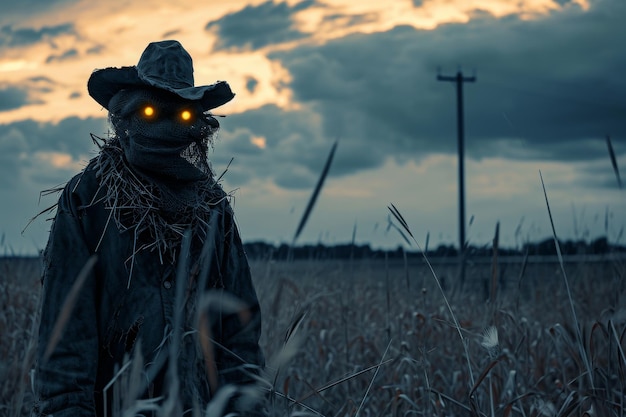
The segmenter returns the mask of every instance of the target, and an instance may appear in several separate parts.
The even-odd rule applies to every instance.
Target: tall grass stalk
[[[352,287],[354,280],[355,263],[354,252],[357,229],[357,222],[355,221],[352,234],[350,252],[350,273],[347,285],[341,293],[340,295],[342,304],[341,305],[341,313],[344,330],[344,339],[346,368],[349,368],[351,363],[350,350],[350,334],[348,324],[348,316],[347,318],[348,307],[353,301],[353,294]],[[346,389],[347,397],[350,398],[352,393],[350,379],[346,383]]]
[[[467,364],[467,366],[470,378],[470,387],[474,385],[475,382],[472,369],[471,362],[466,340],[462,333],[460,324],[446,296],[439,279],[430,262],[426,253],[421,248],[403,217],[396,207],[391,202],[391,207],[387,206],[389,210],[413,241],[422,254],[423,258],[427,265],[430,272],[433,277],[440,292],[443,298],[447,308],[452,318],[463,347]]]
[[[615,328],[613,320],[609,320],[609,324],[616,342],[617,349],[620,355],[620,357],[624,365],[624,368],[626,372],[626,355],[623,350],[619,339],[617,330]]]
[[[492,251],[492,261],[490,299],[492,307],[492,314],[495,313],[495,309],[497,293],[498,273],[498,261],[499,239],[499,233],[500,225],[497,221],[493,240]]]
[[[587,355],[585,351],[585,346],[575,308],[566,272],[564,267],[564,263],[556,231],[544,182],[541,171],[539,171],[540,178],[544,195],[554,241],[559,264],[565,285],[567,295],[572,314],[573,324],[576,334],[578,348],[581,359],[585,365],[590,385],[593,390],[594,388],[593,371]]]
[[[21,371],[20,375],[29,375],[29,369],[35,358],[37,347],[37,341],[36,337],[39,320],[39,311],[37,311],[31,325],[30,336],[24,358],[21,365]],[[18,390],[14,403],[14,417],[19,417],[19,413],[23,407],[25,390],[26,390],[26,378],[22,378],[19,383]],[[41,293],[37,297],[37,301],[36,305],[39,305],[41,297]]]
[[[528,265],[529,251],[530,250],[526,249],[522,262],[519,274],[518,273],[517,286],[517,290],[515,300],[515,304],[516,312],[519,312],[519,304],[521,292],[521,288],[522,280],[526,271],[527,265]]]
[[[391,295],[389,270],[388,255],[389,254],[385,253],[385,281],[386,303],[386,324],[387,340],[390,341],[391,339]]]
[[[287,364],[296,354],[302,340],[300,337],[296,337],[298,334],[298,330],[301,328],[308,313],[308,309],[300,312],[292,322],[286,332],[280,352],[274,360],[276,362],[274,366],[275,370],[270,389],[271,397],[270,395],[271,408],[275,409],[275,396],[282,396],[287,399],[289,399],[288,394],[280,394],[280,391],[277,389],[278,379],[283,366]],[[301,400],[290,399],[294,404],[296,403],[300,404]]]
[[[130,367],[132,361],[126,361],[122,366],[105,386],[103,389],[104,403],[104,415],[109,415],[108,410],[108,400],[109,392],[113,386],[114,387],[117,382],[121,377],[126,370]],[[118,414],[119,414],[119,410],[117,410]],[[115,415],[115,413],[112,414]]]
[[[406,284],[407,292],[410,292],[410,277],[408,265],[408,259],[406,251],[404,247],[402,247],[403,262],[404,264],[405,280]]]
[[[311,391],[307,394],[297,399],[298,404],[299,403],[320,393],[341,384],[349,381],[363,374],[375,369],[378,370],[382,366],[387,364],[393,361],[395,359],[391,358],[380,362],[375,365],[370,366],[359,371],[352,373],[349,375],[336,380],[330,382],[322,386]]]
[[[380,368],[384,362],[384,359],[389,349],[391,344],[391,340],[390,339],[386,348],[378,365],[377,366],[374,374],[359,406],[355,414],[355,417],[359,417],[358,416],[363,406],[375,380],[378,374]]]
[[[304,228],[310,215],[321,190],[333,160],[336,149],[338,144],[338,140],[336,140],[333,145],[327,159],[319,178],[315,188],[311,196],[298,226],[294,235],[292,242],[292,247]]]
[[[622,183],[620,175],[616,157],[615,154],[610,137],[609,135],[606,135],[606,141],[609,154],[612,165],[618,184],[619,188],[622,188]]]

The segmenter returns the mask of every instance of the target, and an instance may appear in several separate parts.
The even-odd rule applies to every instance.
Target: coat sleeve
[[[95,416],[94,388],[97,369],[98,347],[98,336],[96,314],[97,303],[95,279],[93,272],[89,272],[85,280],[77,291],[71,311],[66,301],[79,275],[91,256],[86,244],[77,209],[78,202],[72,200],[75,196],[70,192],[73,182],[70,182],[61,195],[44,256],[43,289],[35,381],[35,402],[33,410],[34,415],[44,416],[54,414],[54,417],[66,417]],[[46,349],[51,349],[51,353],[46,357]],[[62,324],[55,328],[58,321]]]
[[[216,349],[216,358],[221,384],[231,384],[249,388],[253,387],[265,365],[265,359],[259,344],[259,340],[261,333],[261,313],[257,296],[253,283],[248,262],[238,230],[234,220],[231,207],[227,207],[224,219],[224,248],[223,257],[220,268],[225,290],[241,300],[247,306],[246,310],[237,314],[224,315],[223,319],[218,323],[218,339],[223,346]],[[261,387],[257,384],[257,403],[251,415],[249,410],[245,415],[265,416],[263,409],[264,395],[260,393]],[[230,411],[244,411],[232,402]]]

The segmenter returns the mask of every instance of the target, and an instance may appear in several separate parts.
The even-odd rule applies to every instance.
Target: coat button
[[[170,280],[166,280],[163,282],[163,286],[167,289],[170,289],[172,286],[172,282]]]

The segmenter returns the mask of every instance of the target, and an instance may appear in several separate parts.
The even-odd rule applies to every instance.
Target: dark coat
[[[207,257],[201,255],[204,243],[194,236],[186,263],[188,268],[180,275],[176,263],[161,259],[156,251],[142,250],[132,256],[136,243],[131,229],[121,233],[104,204],[93,161],[83,172],[72,179],[62,192],[44,256],[43,295],[35,382],[36,400],[33,411],[35,415],[73,416],[103,416],[112,414],[111,409],[118,406],[121,397],[126,401],[134,387],[141,387],[137,395],[143,398],[166,397],[160,403],[178,392],[178,413],[199,404],[203,410],[218,388],[232,383],[241,388],[251,383],[264,365],[264,359],[258,344],[261,328],[260,311],[248,264],[230,206],[224,198],[210,214],[218,217],[210,224],[217,225],[213,240],[207,243],[210,261],[205,265]],[[182,283],[184,297],[183,328],[174,329],[177,282]],[[224,293],[230,293],[246,304],[246,310],[220,309],[219,299],[229,299]],[[82,273],[84,278],[71,308],[65,304],[83,270],[95,254],[95,265]],[[199,297],[206,293],[197,289],[199,281],[213,293],[209,307],[198,309]],[[172,349],[179,349],[176,378],[167,372],[172,366],[168,359]],[[46,348],[59,335],[50,356],[45,358]],[[137,363],[141,376],[128,382]],[[170,384],[178,379],[178,391]],[[54,330],[59,320],[61,333]],[[209,272],[201,278],[201,271]]]

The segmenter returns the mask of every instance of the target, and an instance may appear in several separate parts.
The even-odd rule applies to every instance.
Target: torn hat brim
[[[147,77],[141,77],[135,66],[114,68],[114,67],[96,70],[91,74],[87,85],[89,94],[101,105],[108,110],[109,101],[116,93],[124,89],[147,87],[152,87],[171,92],[184,99],[195,101],[199,101],[204,110],[209,110],[220,106],[233,99],[234,94],[226,81],[219,81],[213,84],[204,86],[190,86],[178,88],[170,83],[157,78]]]

